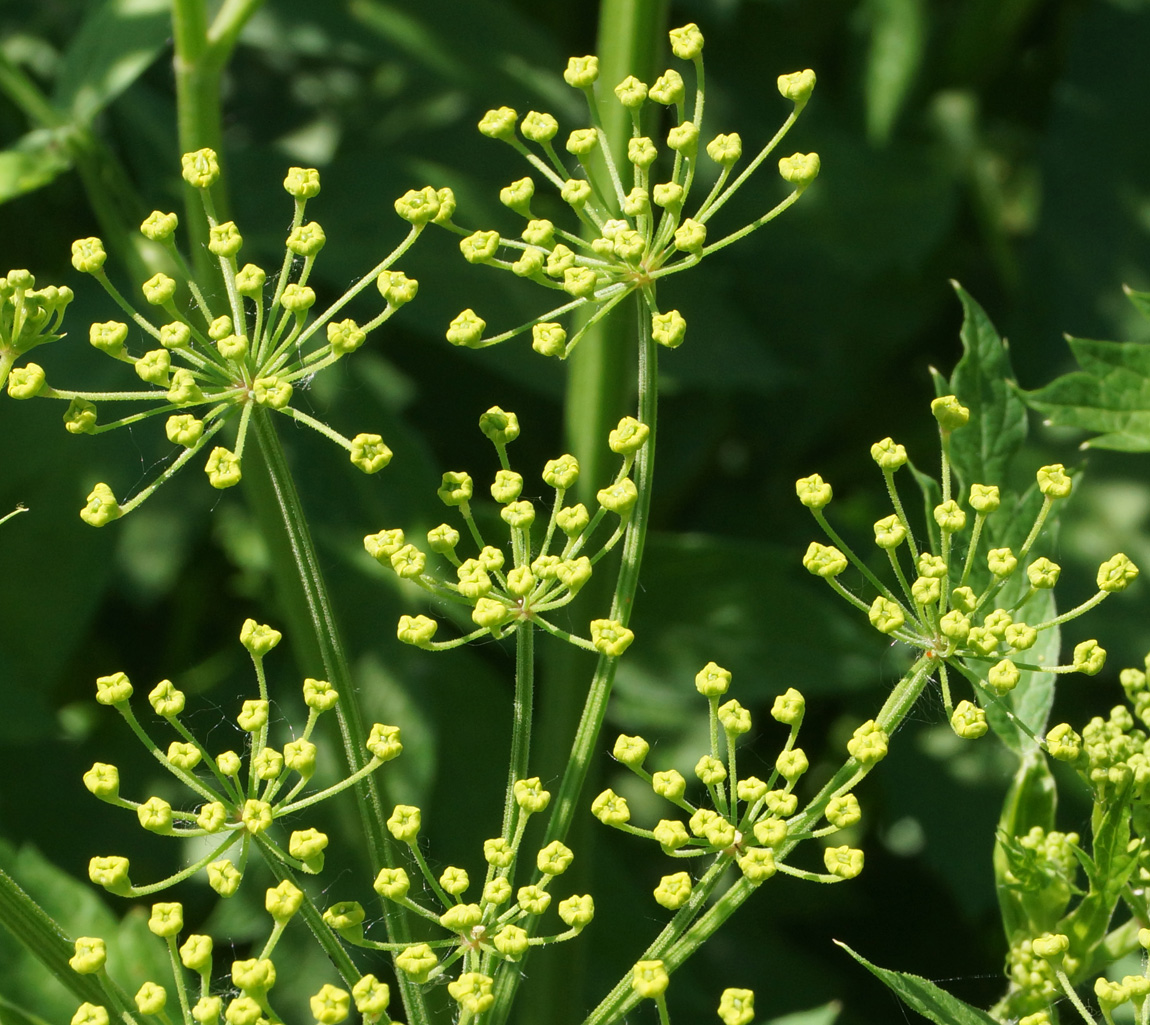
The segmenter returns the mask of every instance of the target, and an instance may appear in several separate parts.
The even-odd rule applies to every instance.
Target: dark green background
[[[735,695],[755,713],[748,768],[770,765],[786,733],[766,715],[775,693],[796,685],[811,701],[800,743],[812,756],[811,784],[830,770],[853,726],[873,714],[906,661],[798,565],[815,526],[793,497],[794,478],[818,471],[835,485],[834,522],[862,542],[887,508],[867,447],[890,433],[925,467],[934,461],[928,366],[951,371],[962,311],[946,279],[960,280],[1008,338],[1020,384],[1033,389],[1068,367],[1062,334],[1144,341],[1150,332],[1121,295],[1121,284],[1150,288],[1150,3],[1100,0],[700,0],[671,4],[670,25],[695,19],[706,33],[708,132],[738,130],[752,152],[788,113],[773,84],[778,73],[814,67],[819,86],[782,152],[818,150],[823,174],[792,212],[660,292],[691,323],[686,345],[662,356],[663,394],[652,535],[633,625],[638,639],[623,663],[596,786],[619,784],[606,751],[618,729],[652,739],[651,768],[691,767],[706,739],[692,676],[710,658],[735,672]],[[92,853],[130,853],[137,878],[156,878],[177,853],[83,791],[78,777],[94,759],[119,761],[128,797],[148,796],[155,772],[115,714],[93,703],[93,677],[123,668],[144,692],[165,676],[192,693],[190,725],[222,736],[250,682],[235,636],[245,615],[279,623],[266,550],[239,490],[213,493],[193,467],[125,520],[97,533],[75,515],[96,479],[127,495],[156,473],[166,451],[158,421],[97,438],[67,436],[56,403],[0,401],[0,509],[32,507],[0,532],[1,836],[82,877]],[[475,420],[492,403],[517,411],[524,431],[511,457],[528,478],[562,448],[563,367],[536,356],[522,339],[482,354],[451,349],[442,337],[448,320],[467,305],[500,327],[543,309],[529,285],[460,259],[452,237],[428,233],[401,267],[421,281],[420,296],[360,353],[317,381],[302,403],[346,434],[377,429],[397,454],[378,478],[361,478],[330,446],[306,432],[284,431],[372,717],[399,722],[409,746],[392,773],[395,797],[424,803],[432,861],[479,867],[479,842],[497,829],[514,652],[492,643],[437,657],[396,644],[396,616],[423,609],[363,555],[359,538],[386,525],[416,535],[444,518],[433,493],[442,470],[467,468],[482,481],[497,467]],[[456,188],[460,224],[518,230],[496,193],[527,170],[508,148],[478,135],[474,124],[489,106],[553,110],[566,132],[584,117],[559,75],[568,56],[595,48],[596,5],[518,2],[320,3],[274,0],[249,24],[226,82],[225,133],[233,206],[251,258],[272,265],[291,211],[279,184],[288,164],[318,165],[324,190],[309,208],[329,237],[312,283],[329,300],[403,237],[393,198],[426,182]],[[832,888],[774,879],[671,984],[675,1021],[709,1021],[723,986],[754,986],[762,1019],[841,998],[847,1023],[899,1021],[893,997],[829,942],[838,937],[880,965],[925,974],[984,1007],[1000,995],[1003,949],[989,861],[998,804],[1013,766],[991,737],[970,746],[954,739],[930,690],[861,792],[868,868],[859,880]],[[115,315],[107,300],[69,267],[69,242],[99,230],[75,174],[0,204],[0,263],[77,289],[68,339],[35,354],[54,382],[117,380],[84,343],[87,322]],[[655,848],[591,824],[575,847],[600,916],[579,942],[557,953],[557,967],[586,969],[568,997],[573,1015],[593,1005],[665,920],[648,894],[668,867]],[[1095,565],[1118,549],[1149,567],[1147,458],[1094,454],[1051,555],[1066,565],[1063,607],[1089,594]],[[94,123],[148,210],[180,208],[169,48]],[[1065,631],[1071,643],[1096,634],[1113,655],[1099,679],[1065,678],[1054,715],[1076,721],[1119,700],[1115,674],[1150,649],[1144,585]],[[80,20],[98,4],[48,0],[0,6],[0,46],[49,92]],[[570,655],[541,640],[540,714],[563,704],[557,688],[579,686]],[[722,217],[733,230],[785,193],[767,164]],[[362,894],[368,881],[347,841],[333,843],[330,900]],[[1047,461],[1081,462],[1076,438],[1037,426],[1023,471]],[[286,716],[295,708],[300,676],[318,671],[278,652],[268,664]],[[0,97],[0,144],[13,147],[30,126]],[[1063,827],[1082,828],[1085,811],[1068,782]],[[184,892],[193,918],[211,909],[205,885]],[[216,913],[218,928],[245,928],[235,906]],[[540,772],[556,773],[563,750],[541,752]],[[314,990],[327,977],[306,971],[297,986]]]

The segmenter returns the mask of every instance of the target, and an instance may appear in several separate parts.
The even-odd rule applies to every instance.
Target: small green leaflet
[[[951,281],[963,306],[964,318],[960,336],[964,351],[948,382],[935,372],[935,384],[937,395],[953,394],[972,412],[968,424],[954,433],[951,442],[952,465],[964,483],[1004,484],[1006,466],[1024,442],[1027,432],[1026,406],[1012,385],[1013,374],[1008,348],[984,310],[957,282]]]
[[[918,976],[883,969],[868,961],[845,944],[837,940],[833,941],[883,982],[911,1008],[938,1025],[998,1025],[987,1013],[968,1004],[943,990],[930,981]]]
[[[1021,393],[1028,405],[1043,415],[1053,425],[1076,427],[1100,433],[1082,446],[1131,452],[1150,451],[1150,345],[1087,340],[1067,337],[1068,344],[1081,369],[1064,375],[1039,389]],[[1150,295],[1135,292],[1130,299],[1141,309],[1150,303]]]

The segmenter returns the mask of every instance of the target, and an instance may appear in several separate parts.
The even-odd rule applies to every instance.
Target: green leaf
[[[47,185],[59,175],[70,168],[71,162],[66,149],[54,130],[40,129],[26,134],[11,147],[0,152],[0,204]]]
[[[1142,344],[1086,340],[1067,336],[1067,341],[1081,369],[1061,376],[1042,388],[1022,394],[1028,405],[1045,416],[1050,424],[1080,428],[1101,433],[1082,446],[1132,452],[1150,450],[1150,347]]]
[[[107,0],[93,9],[72,39],[63,59],[53,96],[53,103],[62,111],[68,111],[76,122],[86,125],[103,109],[125,90],[153,63],[171,35],[170,12],[172,0]]]
[[[841,1004],[835,1000],[824,1005],[804,1011],[791,1013],[771,1020],[767,1025],[833,1025],[841,1011]]]
[[[952,282],[965,311],[960,336],[964,352],[946,386],[972,412],[968,424],[953,434],[951,440],[951,459],[954,470],[965,483],[1002,484],[1008,462],[1025,440],[1027,431],[1026,406],[1011,384],[1013,376],[1008,347],[981,306],[956,282]],[[944,378],[935,374],[936,389],[941,388]]]
[[[871,35],[866,74],[866,97],[867,133],[872,142],[885,143],[889,138],[895,122],[913,84],[924,54],[925,38],[925,14],[923,0],[872,0]]]
[[[5,1025],[49,1025],[48,1021],[0,996],[0,1024]]]
[[[1127,285],[1123,285],[1123,289],[1127,297],[1138,311],[1144,316],[1150,319],[1150,292],[1141,292],[1133,289]]]
[[[911,1008],[938,1025],[995,1025],[994,1020],[986,1013],[953,996],[922,977],[883,969],[868,961],[845,944],[837,940],[833,941],[883,982]]]

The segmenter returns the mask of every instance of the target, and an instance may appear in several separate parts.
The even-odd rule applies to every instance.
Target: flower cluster
[[[431,596],[469,609],[476,630],[449,641],[434,641],[439,623],[425,615],[400,617],[398,639],[429,650],[446,650],[490,634],[502,638],[527,622],[580,647],[613,656],[621,655],[634,638],[632,632],[613,619],[592,620],[589,639],[573,635],[550,622],[544,615],[567,605],[591,577],[595,564],[621,541],[639,494],[630,474],[637,453],[648,442],[649,428],[632,417],[624,417],[609,435],[609,447],[624,460],[613,481],[597,493],[598,508],[592,515],[582,503],[564,504],[580,473],[579,462],[569,454],[547,461],[541,479],[555,494],[544,530],[538,531],[535,503],[521,497],[525,478],[511,468],[506,447],[520,435],[517,415],[493,406],[479,418],[479,427],[495,446],[501,467],[489,489],[510,535],[510,564],[505,549],[488,544],[473,514],[474,480],[465,472],[444,472],[438,494],[444,505],[457,510],[477,554],[462,559],[457,551],[462,539],[460,531],[446,522],[427,532],[427,547],[452,567],[455,580],[437,575],[428,565],[428,555],[397,528],[382,530],[363,539],[367,552],[402,578],[414,582]],[[613,531],[593,554],[587,555],[594,532],[610,517],[618,520]]]
[[[26,269],[12,269],[0,281],[0,387],[7,383],[9,395],[17,399],[30,398],[43,386],[44,370],[33,362],[13,370],[16,360],[36,346],[60,339],[64,335],[60,329],[64,313],[73,298],[73,291],[67,287],[47,286],[36,290],[34,276]]]
[[[687,322],[677,310],[660,311],[655,296],[658,280],[688,268],[774,219],[794,202],[820,172],[818,155],[797,153],[779,161],[779,173],[792,188],[787,197],[745,227],[708,242],[709,223],[780,142],[810,98],[816,77],[810,69],[779,77],[778,91],[795,106],[777,133],[737,175],[733,174],[742,157],[742,140],[735,132],[704,139],[703,35],[694,23],[670,32],[671,52],[694,67],[694,96],[690,97],[682,73],[670,68],[649,85],[631,75],[613,89],[615,99],[629,112],[632,129],[626,155],[629,167],[619,165],[604,131],[600,108],[598,58],[571,57],[563,78],[585,95],[590,113],[590,125],[570,132],[563,147],[579,166],[573,171],[555,149],[558,122],[551,114],[531,111],[522,118],[508,106],[488,111],[478,124],[481,134],[507,143],[526,159],[541,180],[554,188],[578,221],[577,231],[565,230],[534,208],[537,179],[528,175],[500,190],[501,203],[526,221],[518,238],[506,238],[498,230],[459,231],[463,256],[470,262],[506,269],[562,295],[558,305],[524,325],[486,337],[486,322],[469,308],[452,320],[446,336],[455,345],[486,347],[530,330],[534,349],[547,356],[567,357],[585,331],[631,293],[640,291],[650,314],[653,339],[672,348],[683,342]],[[675,122],[662,140],[665,160],[656,141],[643,132],[645,105],[662,108],[645,119],[651,121],[670,111]],[[587,314],[572,337],[557,319],[583,308]],[[692,201],[692,189],[714,174],[714,180],[703,199]],[[594,172],[593,162],[602,160],[607,176]]]
[[[382,898],[397,903],[446,932],[446,936],[417,943],[395,944],[371,941],[363,937],[364,909],[356,902],[344,902],[328,909],[323,919],[352,944],[394,953],[396,967],[418,984],[454,975],[446,988],[460,1006],[463,1021],[480,1015],[493,1004],[494,971],[501,962],[518,962],[530,947],[565,941],[579,934],[594,917],[594,901],[590,895],[573,895],[557,902],[557,914],[567,929],[544,937],[534,933],[552,902],[551,884],[570,867],[575,855],[563,842],[552,841],[536,853],[534,882],[515,886],[524,834],[531,816],[547,809],[551,796],[537,778],[517,780],[512,787],[514,805],[504,835],[484,841],[483,854],[487,867],[477,900],[468,901],[465,896],[472,884],[467,870],[449,865],[436,876],[419,847],[422,814],[418,806],[396,805],[386,824],[392,836],[408,850],[412,864],[437,907],[429,908],[411,897],[411,878],[404,867],[382,868],[372,886]]]
[[[796,743],[805,712],[805,699],[794,687],[775,698],[770,715],[790,731],[768,780],[739,775],[736,756],[738,739],[752,730],[751,713],[734,698],[719,704],[731,684],[731,673],[712,662],[695,677],[696,690],[709,701],[711,751],[697,761],[693,773],[705,789],[707,804],[687,800],[688,780],[675,769],[649,773],[643,766],[651,746],[640,736],[619,736],[612,755],[688,819],[664,818],[651,830],[630,825],[631,812],[626,799],[608,788],[594,799],[591,812],[604,824],[658,842],[665,853],[676,860],[712,856],[716,859],[700,882],[683,870],[663,877],[654,892],[655,902],[672,911],[705,901],[714,880],[733,861],[749,884],[756,886],[781,871],[801,878],[828,883],[854,878],[863,870],[864,852],[846,845],[824,847],[825,874],[789,866],[783,859],[800,840],[828,837],[861,822],[861,808],[851,790],[867,771],[887,754],[888,736],[872,719],[858,728],[847,746],[857,770],[800,812],[795,786],[809,767],[808,757]],[[822,827],[813,828],[820,817],[826,818]]]
[[[133,811],[143,829],[161,836],[181,838],[205,837],[209,851],[170,877],[151,884],[133,885],[128,858],[113,855],[93,857],[88,868],[91,881],[120,896],[139,897],[156,893],[205,869],[210,886],[224,898],[237,893],[253,845],[262,855],[298,872],[315,873],[322,868],[328,836],[313,827],[292,831],[285,845],[274,837],[273,824],[343,791],[402,752],[398,727],[374,724],[365,745],[371,756],[362,769],[324,790],[304,793],[316,769],[317,746],[309,739],[321,714],[335,707],[339,694],[325,680],[305,679],[302,690],[309,713],[302,734],[277,749],[268,744],[270,704],[262,660],[282,639],[279,632],[248,619],[239,635],[255,666],[259,697],[245,701],[236,722],[249,739],[245,758],[233,750],[212,754],[182,723],[186,696],[167,679],[158,683],[147,696],[154,711],[178,736],[164,751],[152,739],[131,708],[132,684],[122,671],[97,679],[97,702],[114,707],[163,767],[198,798],[198,808],[180,811],[159,795],[138,802],[120,796],[120,773],[115,765],[97,762],[83,776],[85,788],[108,804]]]
[[[1098,568],[1096,595],[1067,612],[1054,616],[1049,596],[1060,576],[1060,567],[1047,557],[1032,558],[1032,550],[1055,503],[1071,494],[1072,480],[1060,463],[1038,469],[1035,484],[1043,500],[1031,528],[1016,551],[1009,547],[990,548],[978,559],[987,520],[999,509],[1001,498],[998,484],[971,483],[963,505],[953,493],[949,455],[950,435],[968,422],[970,412],[952,395],[931,402],[942,440],[941,501],[933,505],[926,544],[920,547],[895,485],[895,473],[909,462],[905,448],[888,437],[871,446],[871,456],[882,471],[894,511],[874,524],[874,544],[885,552],[898,585],[896,590],[883,583],[834,531],[823,513],[832,498],[832,487],[816,474],[796,481],[797,497],[812,513],[833,544],[811,543],[803,559],[805,568],[866,614],[873,628],[920,651],[921,670],[928,676],[938,671],[952,727],[961,738],[974,739],[988,732],[982,705],[966,700],[952,705],[947,674],[948,665],[970,681],[983,704],[1010,693],[1025,671],[1098,674],[1107,655],[1094,639],[1076,645],[1070,664],[1052,665],[1029,661],[1026,653],[1037,645],[1042,634],[1094,608],[1111,593],[1122,591],[1138,576],[1138,569],[1124,554],[1117,554]],[[849,590],[837,578],[853,565],[878,594],[868,603]],[[1036,621],[1028,623],[1022,616],[1037,612]]]
[[[213,488],[228,488],[241,481],[244,446],[255,410],[274,410],[321,433],[349,452],[352,463],[367,474],[385,468],[393,455],[380,436],[364,432],[350,439],[291,404],[295,389],[307,383],[312,376],[360,347],[371,332],[417,295],[417,282],[390,268],[417,238],[428,222],[398,201],[396,210],[412,224],[408,235],[394,250],[320,314],[312,316],[317,294],[308,282],[327,237],[319,223],[304,220],[306,204],[320,192],[319,174],[313,169],[291,168],[283,184],[295,204],[281,268],[273,276],[251,262],[239,267],[237,257],[245,241],[234,221],[219,222],[210,191],[221,175],[216,153],[206,148],[183,156],[183,178],[201,197],[210,232],[208,248],[216,262],[227,301],[221,310],[208,301],[218,287],[193,278],[174,242],[177,214],[154,211],[140,226],[144,237],[163,247],[183,281],[159,271],[140,286],[151,315],[142,314],[111,282],[103,269],[107,256],[100,238],[84,238],[72,243],[72,263],[78,271],[94,276],[129,319],[92,323],[88,337],[95,348],[132,368],[147,389],[93,392],[50,387],[39,368],[30,363],[9,391],[22,397],[37,395],[68,401],[63,424],[73,434],[95,434],[166,413],[166,436],[180,451],[158,478],[121,504],[107,483],[96,484],[81,515],[90,525],[101,526],[133,509],[216,438],[229,421],[238,418],[233,446],[213,445],[204,467]],[[363,325],[340,315],[346,304],[374,282],[386,303],[384,310]],[[101,424],[98,406],[105,403],[147,403],[148,409]],[[436,212],[449,210],[455,203],[446,193],[437,199]],[[142,337],[152,348],[135,355],[133,337]]]
[[[1050,1007],[1028,1013],[1018,1019],[1019,1025],[1052,1025],[1051,1008],[1055,1001],[1065,995],[1088,1025],[1098,1025],[1098,1021],[1089,1011],[1071,983],[1071,976],[1082,967],[1081,959],[1073,956],[1071,936],[1060,932],[1046,932],[1012,949],[1009,960],[1012,981],[1021,986],[1020,978],[1034,995],[1036,1001]],[[1134,1018],[1125,1020],[1145,1021],[1150,993],[1150,968],[1139,975],[1127,975],[1120,980],[1110,980],[1102,976],[1095,979],[1093,991],[1105,1025],[1114,1025],[1113,1012],[1126,1002],[1132,1005]],[[1137,931],[1137,946],[1150,949],[1150,929],[1142,928]]]
[[[179,1011],[177,1019],[184,1025],[218,1025],[222,1016],[227,1025],[257,1025],[261,1022],[285,1020],[273,1010],[269,995],[277,981],[277,967],[272,955],[288,922],[298,913],[305,899],[302,891],[286,880],[266,891],[265,907],[272,920],[271,935],[256,957],[232,960],[227,975],[216,971],[218,960],[210,935],[187,932],[181,944],[179,938],[184,931],[184,911],[180,902],[153,903],[148,923],[149,930],[167,944]],[[310,999],[310,1009],[317,1025],[336,1025],[348,1018],[353,1003],[366,1025],[391,1021],[386,1012],[390,999],[390,987],[370,973],[361,975],[345,989],[327,982]],[[104,939],[86,936],[75,939],[71,968],[81,976],[102,973],[109,957]],[[169,1004],[169,988],[157,981],[146,981],[133,996],[136,1010],[143,1016],[159,1016],[169,1022],[175,1007]],[[113,1018],[105,1006],[84,1002],[71,1019],[71,1025],[108,1025]]]

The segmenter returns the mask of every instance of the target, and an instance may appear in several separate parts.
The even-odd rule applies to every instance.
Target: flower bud
[[[1080,642],[1074,649],[1072,663],[1074,670],[1090,676],[1098,675],[1105,663],[1106,652],[1095,639]]]
[[[847,744],[848,753],[863,765],[873,765],[886,756],[889,748],[889,736],[872,718],[856,728]]]
[[[686,60],[694,60],[700,57],[704,43],[703,36],[697,25],[692,22],[678,28],[670,30],[669,35],[672,51],[676,57]]]
[[[691,121],[686,121],[668,131],[667,142],[671,150],[693,159],[697,150],[699,132],[695,124]]]
[[[594,800],[591,807],[592,814],[603,823],[609,825],[619,825],[627,823],[630,819],[630,812],[626,799],[617,795],[612,789],[607,789],[598,795]]]
[[[386,823],[389,831],[396,840],[408,844],[413,843],[418,835],[421,825],[421,813],[418,807],[406,805],[396,805]]]
[[[426,186],[419,190],[409,190],[394,202],[394,209],[400,217],[418,228],[438,218],[441,206],[440,197],[434,188]]]
[[[106,260],[106,254],[102,241],[94,236],[74,241],[71,246],[72,258],[72,264],[76,270],[82,273],[94,274],[101,270]]]
[[[808,187],[817,177],[821,168],[821,162],[818,153],[801,154],[796,153],[791,156],[779,160],[779,173],[784,180],[795,186],[797,190],[801,191]]]
[[[182,174],[183,179],[191,186],[198,189],[207,189],[220,178],[220,169],[217,156],[214,150],[206,147],[196,151],[183,154],[181,158]]]
[[[951,718],[951,724],[956,735],[963,739],[976,739],[984,735],[988,729],[985,713],[981,708],[975,705],[968,700],[962,700],[955,708]]]
[[[266,279],[266,272],[254,264],[248,263],[237,273],[235,278],[236,288],[240,295],[252,298],[258,297],[263,290]]]
[[[290,835],[288,849],[290,855],[303,863],[305,870],[311,874],[315,874],[322,870],[325,858],[324,852],[329,844],[329,839],[326,834],[312,827],[306,829],[293,831]]]
[[[311,997],[309,1003],[311,1013],[319,1025],[337,1025],[345,1020],[348,1016],[350,1008],[350,995],[345,991],[327,982],[323,985],[319,992]]]
[[[467,262],[474,264],[488,262],[495,256],[501,241],[498,231],[477,231],[459,241],[459,247]]]
[[[598,619],[591,622],[590,629],[593,647],[599,652],[610,657],[618,657],[630,646],[634,639],[634,633],[615,620]]]
[[[1110,593],[1123,591],[1139,574],[1138,567],[1127,557],[1123,554],[1117,554],[1100,566],[1097,576],[1097,584],[1100,590]]]
[[[650,88],[648,95],[652,101],[669,106],[683,103],[685,95],[684,82],[681,75],[675,70],[667,69],[655,82]]]
[[[825,816],[828,822],[837,828],[846,828],[856,825],[861,819],[861,811],[856,797],[851,793],[834,797],[828,804],[825,812]]]
[[[780,775],[789,783],[795,782],[809,767],[809,762],[804,752],[799,748],[782,751],[776,760],[775,766]]]
[[[993,485],[972,484],[968,500],[972,508],[978,513],[986,516],[998,509],[1000,504],[1000,495],[998,487]]]
[[[746,848],[744,853],[735,860],[744,877],[751,883],[758,885],[774,876],[777,871],[773,850],[769,848],[752,848]]]
[[[313,198],[320,193],[320,176],[318,170],[312,168],[290,167],[283,183],[284,189],[294,198],[298,200],[305,200]]]
[[[208,249],[213,255],[226,258],[234,258],[242,247],[243,239],[233,220],[216,225],[210,226],[209,233]],[[289,248],[291,248],[291,240],[289,239]]]
[[[566,151],[578,157],[584,157],[589,155],[597,148],[599,140],[596,130],[591,128],[577,129],[571,132],[566,143]]]
[[[599,71],[598,57],[594,56],[570,57],[563,75],[565,81],[574,88],[587,89],[597,80]]]
[[[549,142],[557,134],[558,124],[555,118],[549,114],[530,111],[523,119],[520,125],[520,130],[523,136],[530,141],[541,143]]]
[[[823,509],[831,500],[833,492],[830,484],[824,482],[820,475],[814,474],[796,481],[796,493],[800,501],[805,507],[815,510]]]
[[[770,714],[776,721],[796,728],[802,721],[805,711],[805,699],[799,691],[793,688],[789,688],[786,692],[775,698]]]
[[[724,1025],[749,1025],[755,1018],[753,990],[728,988],[722,992],[718,1012],[718,1016]]]
[[[217,446],[212,451],[205,465],[205,471],[212,487],[219,489],[226,489],[239,483],[242,475],[239,457],[227,449]]]
[[[801,109],[808,101],[816,83],[816,77],[815,72],[809,69],[779,76],[777,80],[778,90],[783,97],[794,102],[797,109]]]
[[[824,851],[824,863],[829,873],[842,879],[846,880],[854,878],[860,874],[864,865],[864,852],[845,845],[840,847],[828,848]]]
[[[686,780],[676,769],[655,772],[652,776],[652,788],[655,793],[669,801],[676,802],[682,799],[686,788]]]
[[[1072,484],[1071,478],[1066,474],[1063,464],[1053,464],[1039,468],[1036,475],[1038,486],[1041,493],[1048,498],[1062,498],[1068,496],[1071,490]]]
[[[447,340],[453,345],[467,347],[475,347],[481,339],[487,323],[475,313],[471,308],[464,310],[452,320],[446,333]]]
[[[949,433],[960,428],[968,422],[970,415],[970,410],[961,404],[954,394],[935,398],[931,404],[932,414],[938,422],[942,431]]]
[[[648,93],[648,86],[631,74],[614,88],[614,93],[624,107],[630,110],[638,110],[646,100]]]
[[[905,622],[905,617],[901,608],[894,602],[882,596],[878,596],[874,600],[869,610],[868,617],[871,624],[881,633],[889,635],[903,626]]]
[[[906,465],[906,450],[903,446],[896,443],[893,438],[883,438],[881,442],[875,442],[871,447],[871,458],[883,469],[888,469],[892,471]]]
[[[959,506],[957,502],[952,499],[935,507],[933,511],[933,516],[940,529],[952,533],[962,530],[966,521],[966,514]]]
[[[707,144],[706,151],[709,157],[716,163],[725,168],[730,168],[741,158],[742,152],[741,138],[737,132],[727,134],[719,134]]]
[[[69,960],[69,964],[77,974],[93,974],[100,971],[106,963],[107,954],[105,941],[101,938],[89,937],[80,937],[75,940],[73,956]]]
[[[166,1004],[167,994],[164,987],[154,982],[146,981],[137,992],[134,999],[139,1012],[144,1015],[157,1015],[162,1013]]]
[[[1003,659],[989,669],[987,681],[988,685],[993,692],[999,696],[1003,696],[1013,690],[1020,678],[1020,672],[1015,664],[1010,659]]]
[[[634,965],[632,973],[632,990],[642,999],[654,999],[662,996],[669,984],[669,977],[661,960],[641,960]]]

